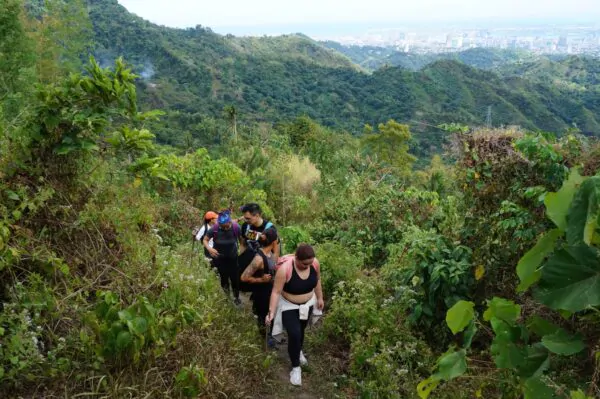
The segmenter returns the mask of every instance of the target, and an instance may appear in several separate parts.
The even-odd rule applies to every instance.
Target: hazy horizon
[[[229,0],[226,8],[214,3],[203,4],[190,0],[172,0],[167,4],[159,0],[117,0],[129,11],[154,23],[172,27],[183,28],[201,25],[223,34],[250,35],[279,34],[299,32],[311,35],[349,34],[367,29],[400,28],[436,28],[458,24],[484,29],[499,24],[506,26],[513,24],[559,25],[579,23],[597,24],[600,13],[600,8],[596,0],[573,0],[568,3],[557,0],[530,0],[526,3],[519,0],[506,0],[499,2],[472,0],[423,0],[419,2],[399,5],[391,0],[373,0],[366,2],[357,0],[333,1],[306,0],[302,3],[285,4],[274,0],[256,0],[251,2],[239,0]]]

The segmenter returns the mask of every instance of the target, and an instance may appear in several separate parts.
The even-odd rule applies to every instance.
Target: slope
[[[300,35],[271,38],[239,38],[215,34],[208,28],[198,27],[183,30],[157,26],[130,14],[114,0],[90,0],[90,14],[95,30],[98,56],[106,62],[119,55],[125,56],[145,78],[139,83],[140,100],[145,108],[163,108],[169,112],[162,126],[155,130],[161,141],[170,142],[184,131],[189,131],[196,137],[204,136],[204,140],[212,140],[213,135],[199,130],[196,126],[210,116],[221,119],[224,105],[234,105],[239,120],[247,123],[280,121],[304,114],[325,125],[360,132],[365,123],[375,124],[392,118],[404,122],[415,120],[429,124],[456,122],[479,125],[484,123],[487,107],[492,107],[494,125],[518,124],[530,129],[540,129],[560,132],[575,123],[585,132],[591,134],[600,131],[600,126],[595,116],[600,110],[600,104],[567,87],[563,88],[514,76],[503,78],[491,72],[482,71],[454,61],[438,61],[419,71],[411,71],[396,67],[383,68],[370,75],[359,71],[345,58]]]
[[[455,60],[477,68],[486,69],[494,69],[506,65],[525,63],[547,58],[524,51],[492,48],[477,48],[465,50],[460,52],[444,53],[432,53],[422,54],[399,51],[396,47],[390,46],[383,47],[375,46],[343,45],[333,41],[325,41],[321,44],[345,55],[354,62],[367,70],[374,71],[386,65],[391,66],[397,66],[416,71],[438,60]]]

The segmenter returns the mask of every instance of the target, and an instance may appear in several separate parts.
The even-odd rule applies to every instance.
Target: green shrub
[[[470,260],[471,254],[470,248],[448,240],[433,230],[423,230],[415,226],[411,226],[406,229],[403,239],[399,244],[390,246],[389,250],[391,254],[387,264],[383,267],[382,272],[385,279],[392,288],[397,290],[411,287],[418,293],[417,302],[411,309],[411,319],[416,323],[423,324],[429,327],[439,325],[444,319],[447,310],[457,301],[464,298],[468,298],[475,284],[475,272]]]
[[[332,340],[349,348],[349,369],[352,383],[364,398],[388,397],[393,398],[404,398],[412,396],[418,379],[427,374],[432,356],[426,344],[412,334],[406,323],[405,310],[407,304],[404,297],[394,297],[385,289],[379,276],[361,278],[346,282],[340,282],[334,295],[333,302],[324,322],[322,332]]]
[[[294,253],[297,247],[301,243],[309,243],[311,240],[309,233],[300,226],[286,226],[277,230],[282,240],[283,246],[281,250],[281,254],[289,254]]]
[[[358,278],[364,261],[364,255],[359,253],[354,253],[344,246],[340,244],[332,242],[319,243],[316,247],[316,254],[321,266],[322,274],[322,286],[324,294],[327,298],[333,296],[340,282],[351,282]]]

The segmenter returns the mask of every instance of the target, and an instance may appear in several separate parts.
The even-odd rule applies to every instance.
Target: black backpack
[[[267,257],[260,251],[258,242],[253,240],[249,240],[247,248],[238,258],[238,271],[239,285],[240,291],[245,292],[251,292],[257,289],[257,284],[245,283],[241,281],[241,277],[244,271],[250,264],[257,254],[260,255],[263,260],[263,270],[264,274],[272,274],[269,268],[268,261]],[[244,263],[240,264],[240,259]]]

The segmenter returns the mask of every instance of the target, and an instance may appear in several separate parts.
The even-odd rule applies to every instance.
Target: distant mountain
[[[508,64],[498,69],[503,76],[515,76],[542,83],[550,84],[570,89],[582,91],[587,90],[600,85],[600,64],[599,60],[591,57],[571,56],[556,61],[544,60],[536,62],[529,62],[517,64]]]
[[[416,71],[398,67],[383,67],[371,74],[363,72],[345,56],[302,35],[290,35],[278,37],[248,38],[217,35],[207,28],[173,29],[155,25],[129,13],[114,0],[88,0],[91,19],[94,27],[97,55],[105,65],[122,54],[144,78],[139,82],[139,97],[144,108],[162,108],[169,112],[156,133],[162,141],[169,142],[186,131],[199,138],[210,134],[200,128],[207,117],[221,118],[224,105],[235,105],[239,121],[272,123],[305,114],[325,125],[360,132],[365,123],[375,124],[392,118],[413,125],[415,131],[431,130],[431,125],[448,122],[482,125],[485,120],[487,107],[491,105],[493,125],[518,124],[526,128],[560,132],[575,124],[588,134],[600,133],[600,106],[598,100],[571,86],[531,79],[536,64],[525,70],[514,69],[504,77],[494,72],[474,68],[455,60],[438,60]],[[503,62],[504,55],[469,51],[460,56],[483,67]],[[598,60],[582,66],[583,70],[598,68]],[[545,61],[544,70],[555,63]]]
[[[345,55],[351,60],[366,70],[373,71],[384,66],[397,66],[412,70],[418,70],[431,63],[440,60],[455,60],[477,68],[486,69],[493,69],[501,66],[547,58],[544,58],[525,51],[488,48],[475,48],[460,52],[428,54],[407,53],[391,46],[384,47],[370,46],[345,45],[332,41],[325,41],[321,44]]]

